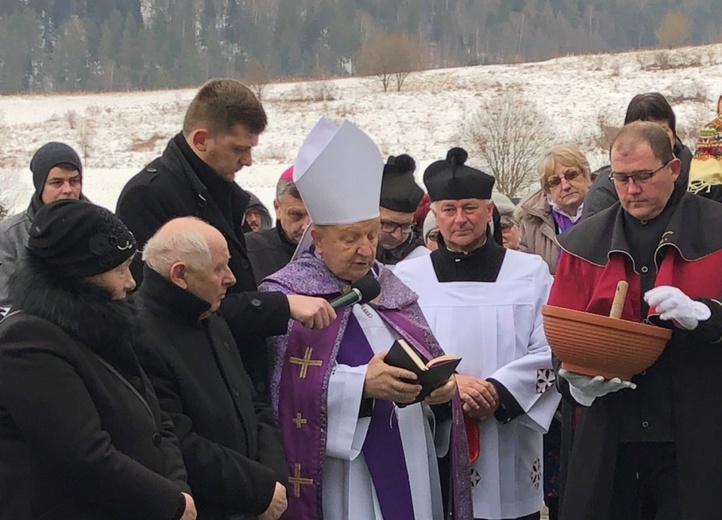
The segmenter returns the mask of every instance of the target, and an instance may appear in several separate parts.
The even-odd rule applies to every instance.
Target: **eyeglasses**
[[[566,180],[566,181],[570,182],[578,178],[582,173],[581,171],[577,170],[568,170],[563,173],[561,177],[557,176],[551,177],[546,180],[546,186],[549,188],[554,188],[560,185],[562,181],[562,177]]]
[[[381,230],[386,233],[394,233],[398,229],[400,229],[402,234],[407,234],[411,232],[414,226],[414,223],[399,223],[391,221],[381,221]]]
[[[439,231],[432,231],[430,232],[429,232],[426,238],[431,241],[436,242],[438,241]]]
[[[631,179],[636,184],[640,184],[648,182],[656,173],[668,166],[673,159],[670,159],[655,170],[647,171],[640,171],[629,174],[617,172],[610,172],[609,179],[621,185],[627,185]]]

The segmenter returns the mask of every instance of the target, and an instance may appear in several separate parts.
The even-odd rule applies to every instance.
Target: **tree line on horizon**
[[[211,77],[224,76],[267,81],[273,78],[308,78],[351,75],[387,74],[405,72],[388,68],[413,69],[543,60],[562,55],[721,42],[722,38],[722,10],[713,8],[712,2],[699,0],[412,0],[174,0],[4,0],[0,4],[0,93],[33,92],[101,91],[168,88],[196,85]],[[409,58],[387,59],[400,47],[398,41],[405,41]],[[396,85],[400,89],[404,78],[396,75]]]

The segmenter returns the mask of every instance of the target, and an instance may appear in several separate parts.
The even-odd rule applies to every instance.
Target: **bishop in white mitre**
[[[330,300],[341,296],[351,283],[368,276],[376,278],[382,291],[376,300],[339,309],[337,318],[327,329],[311,330],[291,321],[287,334],[271,340],[273,364],[271,392],[283,441],[289,474],[287,519],[419,520],[472,519],[467,446],[465,439],[462,406],[453,376],[424,401],[412,404],[421,389],[413,373],[384,363],[385,352],[401,337],[429,358],[443,354],[427,325],[413,292],[375,260],[379,229],[379,201],[383,163],[378,148],[368,136],[346,120],[338,128],[328,120],[321,120],[304,142],[294,165],[294,179],[312,222],[300,244],[296,258],[284,268],[268,277],[261,285],[261,290],[325,297]],[[449,470],[440,471],[439,460],[444,460]]]

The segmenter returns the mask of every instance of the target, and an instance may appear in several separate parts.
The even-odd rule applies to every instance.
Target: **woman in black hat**
[[[107,520],[115,519],[192,520],[196,516],[183,462],[170,424],[162,417],[152,387],[138,364],[132,346],[132,311],[124,296],[136,286],[128,269],[136,248],[135,239],[119,219],[106,210],[84,201],[62,200],[43,206],[37,213],[29,234],[27,261],[16,274],[10,285],[14,311],[0,323],[0,519]]]

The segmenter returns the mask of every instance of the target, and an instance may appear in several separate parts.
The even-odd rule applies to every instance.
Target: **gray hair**
[[[170,275],[170,269],[176,262],[181,262],[194,270],[203,270],[212,267],[212,260],[211,253],[206,240],[200,233],[194,230],[188,230],[181,233],[157,233],[147,241],[142,253],[142,260],[152,269],[166,278]]]
[[[292,180],[286,179],[282,179],[278,181],[276,188],[276,200],[278,200],[285,195],[289,195],[297,199],[301,200],[301,196],[295,184]]]

